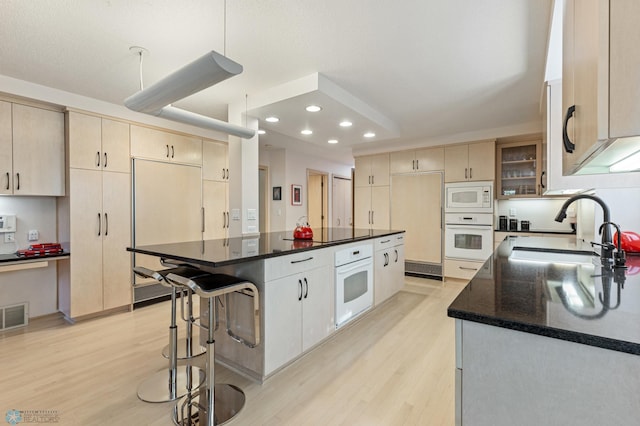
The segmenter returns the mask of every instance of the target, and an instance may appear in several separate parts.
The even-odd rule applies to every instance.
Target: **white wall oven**
[[[463,182],[447,183],[445,186],[445,212],[462,212],[485,213],[493,213],[493,182],[489,181],[484,181],[480,182]]]
[[[373,249],[372,244],[359,245],[339,250],[335,253],[336,295],[336,328],[339,328],[370,308],[373,303]]]
[[[479,261],[485,261],[493,252],[493,214],[485,213],[445,213],[445,252],[447,258],[464,260]]]

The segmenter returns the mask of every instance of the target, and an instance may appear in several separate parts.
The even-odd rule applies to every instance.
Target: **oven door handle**
[[[474,230],[472,229],[480,230],[484,231],[491,230],[491,225],[485,225],[487,226],[479,225],[446,225],[446,229],[460,229],[465,230],[463,229],[470,230]]]
[[[336,270],[338,274],[343,274],[351,272],[357,269],[365,268],[372,264],[371,259],[367,257],[366,262],[358,261],[356,261],[352,264],[337,267]]]

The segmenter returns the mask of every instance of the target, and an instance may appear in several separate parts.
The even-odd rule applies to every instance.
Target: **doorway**
[[[353,226],[352,205],[352,180],[349,178],[337,176],[333,176],[332,181],[332,213],[331,226],[341,228],[349,228]]]
[[[307,175],[307,220],[311,228],[317,231],[324,231],[328,226],[328,174],[323,172],[308,170]]]

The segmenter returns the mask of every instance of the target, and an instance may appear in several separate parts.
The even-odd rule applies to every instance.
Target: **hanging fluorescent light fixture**
[[[243,138],[252,138],[255,134],[255,130],[235,125],[209,117],[172,107],[172,103],[189,96],[238,74],[243,71],[243,66],[213,50],[203,56],[148,87],[125,99],[124,104],[131,110],[222,132]]]

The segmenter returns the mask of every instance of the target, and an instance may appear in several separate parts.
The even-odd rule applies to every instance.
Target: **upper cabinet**
[[[129,142],[129,124],[95,116],[70,111],[67,116],[67,125],[69,136],[69,167],[80,169],[110,171],[128,173],[130,169]]]
[[[211,140],[203,140],[203,148],[202,167],[203,179],[207,180],[225,182],[229,181],[228,146],[226,142],[215,141]]]
[[[543,189],[541,160],[541,139],[535,140],[502,144],[498,144],[496,148],[497,154],[497,188],[496,193],[498,198],[504,199],[509,198],[528,198],[541,196]]]
[[[444,160],[445,182],[478,181],[490,181],[494,180],[495,174],[495,140],[448,146],[444,147]]]
[[[636,81],[640,71],[640,55],[637,46],[640,35],[640,27],[637,23],[637,18],[640,14],[640,3],[636,0],[566,0],[563,27],[563,135],[563,170],[565,174],[575,173],[584,166],[586,160],[591,161],[600,152],[618,138],[640,135],[640,121],[637,116],[640,109],[640,84]]]
[[[416,150],[393,152],[390,155],[390,170],[391,174],[406,173],[426,171],[436,171],[444,169],[444,147],[438,147],[436,148],[428,148]]]
[[[65,194],[65,184],[64,113],[47,109],[5,102],[0,102],[0,194],[40,196],[60,196]]]
[[[382,154],[359,157],[355,157],[355,179],[354,184],[356,187],[371,186],[389,186],[389,153],[386,154]]]
[[[135,125],[131,125],[131,155],[132,157],[187,164],[202,165],[202,139],[196,137],[177,134],[145,127]]]

